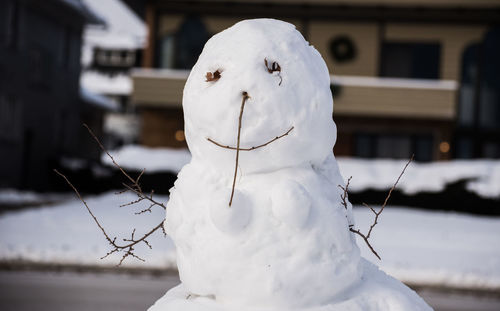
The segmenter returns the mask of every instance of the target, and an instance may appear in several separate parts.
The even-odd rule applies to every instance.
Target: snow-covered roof
[[[140,49],[144,47],[146,43],[147,33],[147,28],[144,22],[120,0],[82,0],[85,5],[105,22],[105,26],[87,25],[84,32],[84,45],[82,53],[82,63],[86,65],[90,64],[92,57],[92,50],[95,46],[107,49]]]
[[[127,96],[131,94],[132,88],[132,83],[131,79],[128,75],[123,73],[114,75],[109,75],[101,73],[94,71],[86,71],[81,73],[80,82],[81,87],[85,88],[91,91],[99,94],[112,95],[118,95]]]
[[[96,94],[88,90],[83,87],[80,87],[80,96],[83,101],[87,103],[95,106],[102,109],[106,110],[117,111],[119,108],[118,104],[106,97],[101,95]]]
[[[60,0],[62,3],[72,8],[77,11],[85,17],[87,23],[97,25],[103,25],[104,21],[98,16],[79,0]]]
[[[134,77],[157,78],[162,78],[182,80],[186,80],[190,74],[190,70],[180,69],[175,69],[159,68],[161,69],[153,68],[155,69],[149,68],[136,68],[132,70],[132,74]]]

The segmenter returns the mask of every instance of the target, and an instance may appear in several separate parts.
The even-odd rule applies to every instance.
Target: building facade
[[[49,0],[45,1],[25,0],[0,0],[0,187],[27,188],[41,190],[49,189],[53,174],[52,169],[56,167],[62,156],[96,158],[99,154],[94,145],[87,149],[89,139],[83,139],[82,122],[87,122],[99,131],[99,126],[102,122],[102,100],[79,89],[81,36],[83,27],[87,22],[100,23],[99,19],[89,11],[77,0]]]
[[[139,12],[140,16],[129,7],[140,8],[140,1],[106,0],[82,0],[85,5],[104,20],[105,25],[87,24],[83,33],[81,85],[94,93],[102,95],[116,103],[119,107],[119,111],[106,114],[104,127],[108,146],[113,147],[117,145],[134,143],[138,135],[137,117],[133,108],[130,104],[130,96],[132,89],[132,82],[130,76],[131,69],[140,66],[142,59],[141,54],[146,42],[147,30],[144,22],[141,18],[144,12]]]
[[[150,0],[146,3],[145,19],[149,29],[148,47],[143,54],[144,70],[135,71],[132,99],[141,112],[142,124],[141,142],[146,145],[180,147],[184,146],[182,131],[183,127],[181,107],[183,86],[188,73],[209,37],[243,19],[266,17],[281,19],[293,23],[303,35],[323,56],[332,75],[332,90],[334,98],[334,119],[338,126],[338,140],[335,147],[336,155],[385,158],[407,158],[414,154],[417,160],[426,161],[451,158],[500,157],[500,98],[494,77],[495,68],[500,69],[495,56],[499,40],[496,29],[500,20],[500,1],[486,0],[473,1],[457,0],[416,1],[374,0],[309,0],[278,0],[262,2],[246,1],[182,1]]]

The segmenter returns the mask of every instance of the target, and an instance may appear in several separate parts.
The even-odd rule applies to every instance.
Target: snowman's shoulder
[[[210,191],[212,187],[217,187],[217,185],[223,182],[224,177],[219,173],[213,169],[202,163],[192,161],[184,166],[179,173],[172,189],[171,188],[171,192],[178,191],[182,192],[190,189],[195,192],[205,191]]]

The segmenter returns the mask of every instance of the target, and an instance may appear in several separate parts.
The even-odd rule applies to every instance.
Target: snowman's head
[[[220,147],[207,139],[236,148],[239,119],[244,93],[248,94],[241,120],[240,148],[249,148],[261,145],[290,131],[287,135],[276,140],[263,147],[250,151],[240,151],[240,164],[242,174],[266,171],[305,164],[319,164],[331,153],[336,137],[336,128],[332,118],[333,104],[328,70],[321,56],[290,23],[270,19],[255,19],[242,21],[212,37],[206,44],[186,83],[183,100],[186,139],[194,160],[204,161],[219,171],[229,172],[234,170],[235,150]]]

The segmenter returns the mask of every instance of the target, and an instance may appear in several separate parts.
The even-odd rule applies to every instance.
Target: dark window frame
[[[379,50],[379,63],[378,74],[380,77],[391,78],[424,79],[433,80],[437,80],[441,79],[442,51],[442,43],[438,41],[404,41],[383,39],[380,43]],[[400,68],[395,69],[401,72],[394,74],[394,68],[389,67],[389,64],[395,61],[394,55],[389,55],[390,51],[393,53],[402,53],[400,60],[406,56],[411,61],[408,64],[408,74],[403,74]],[[425,68],[425,64],[422,66],[422,60],[419,61],[419,57],[424,58],[421,53],[426,52],[428,56],[432,56],[432,63],[428,68],[432,68],[432,70],[424,70],[421,68]],[[429,59],[425,62],[429,64]]]

